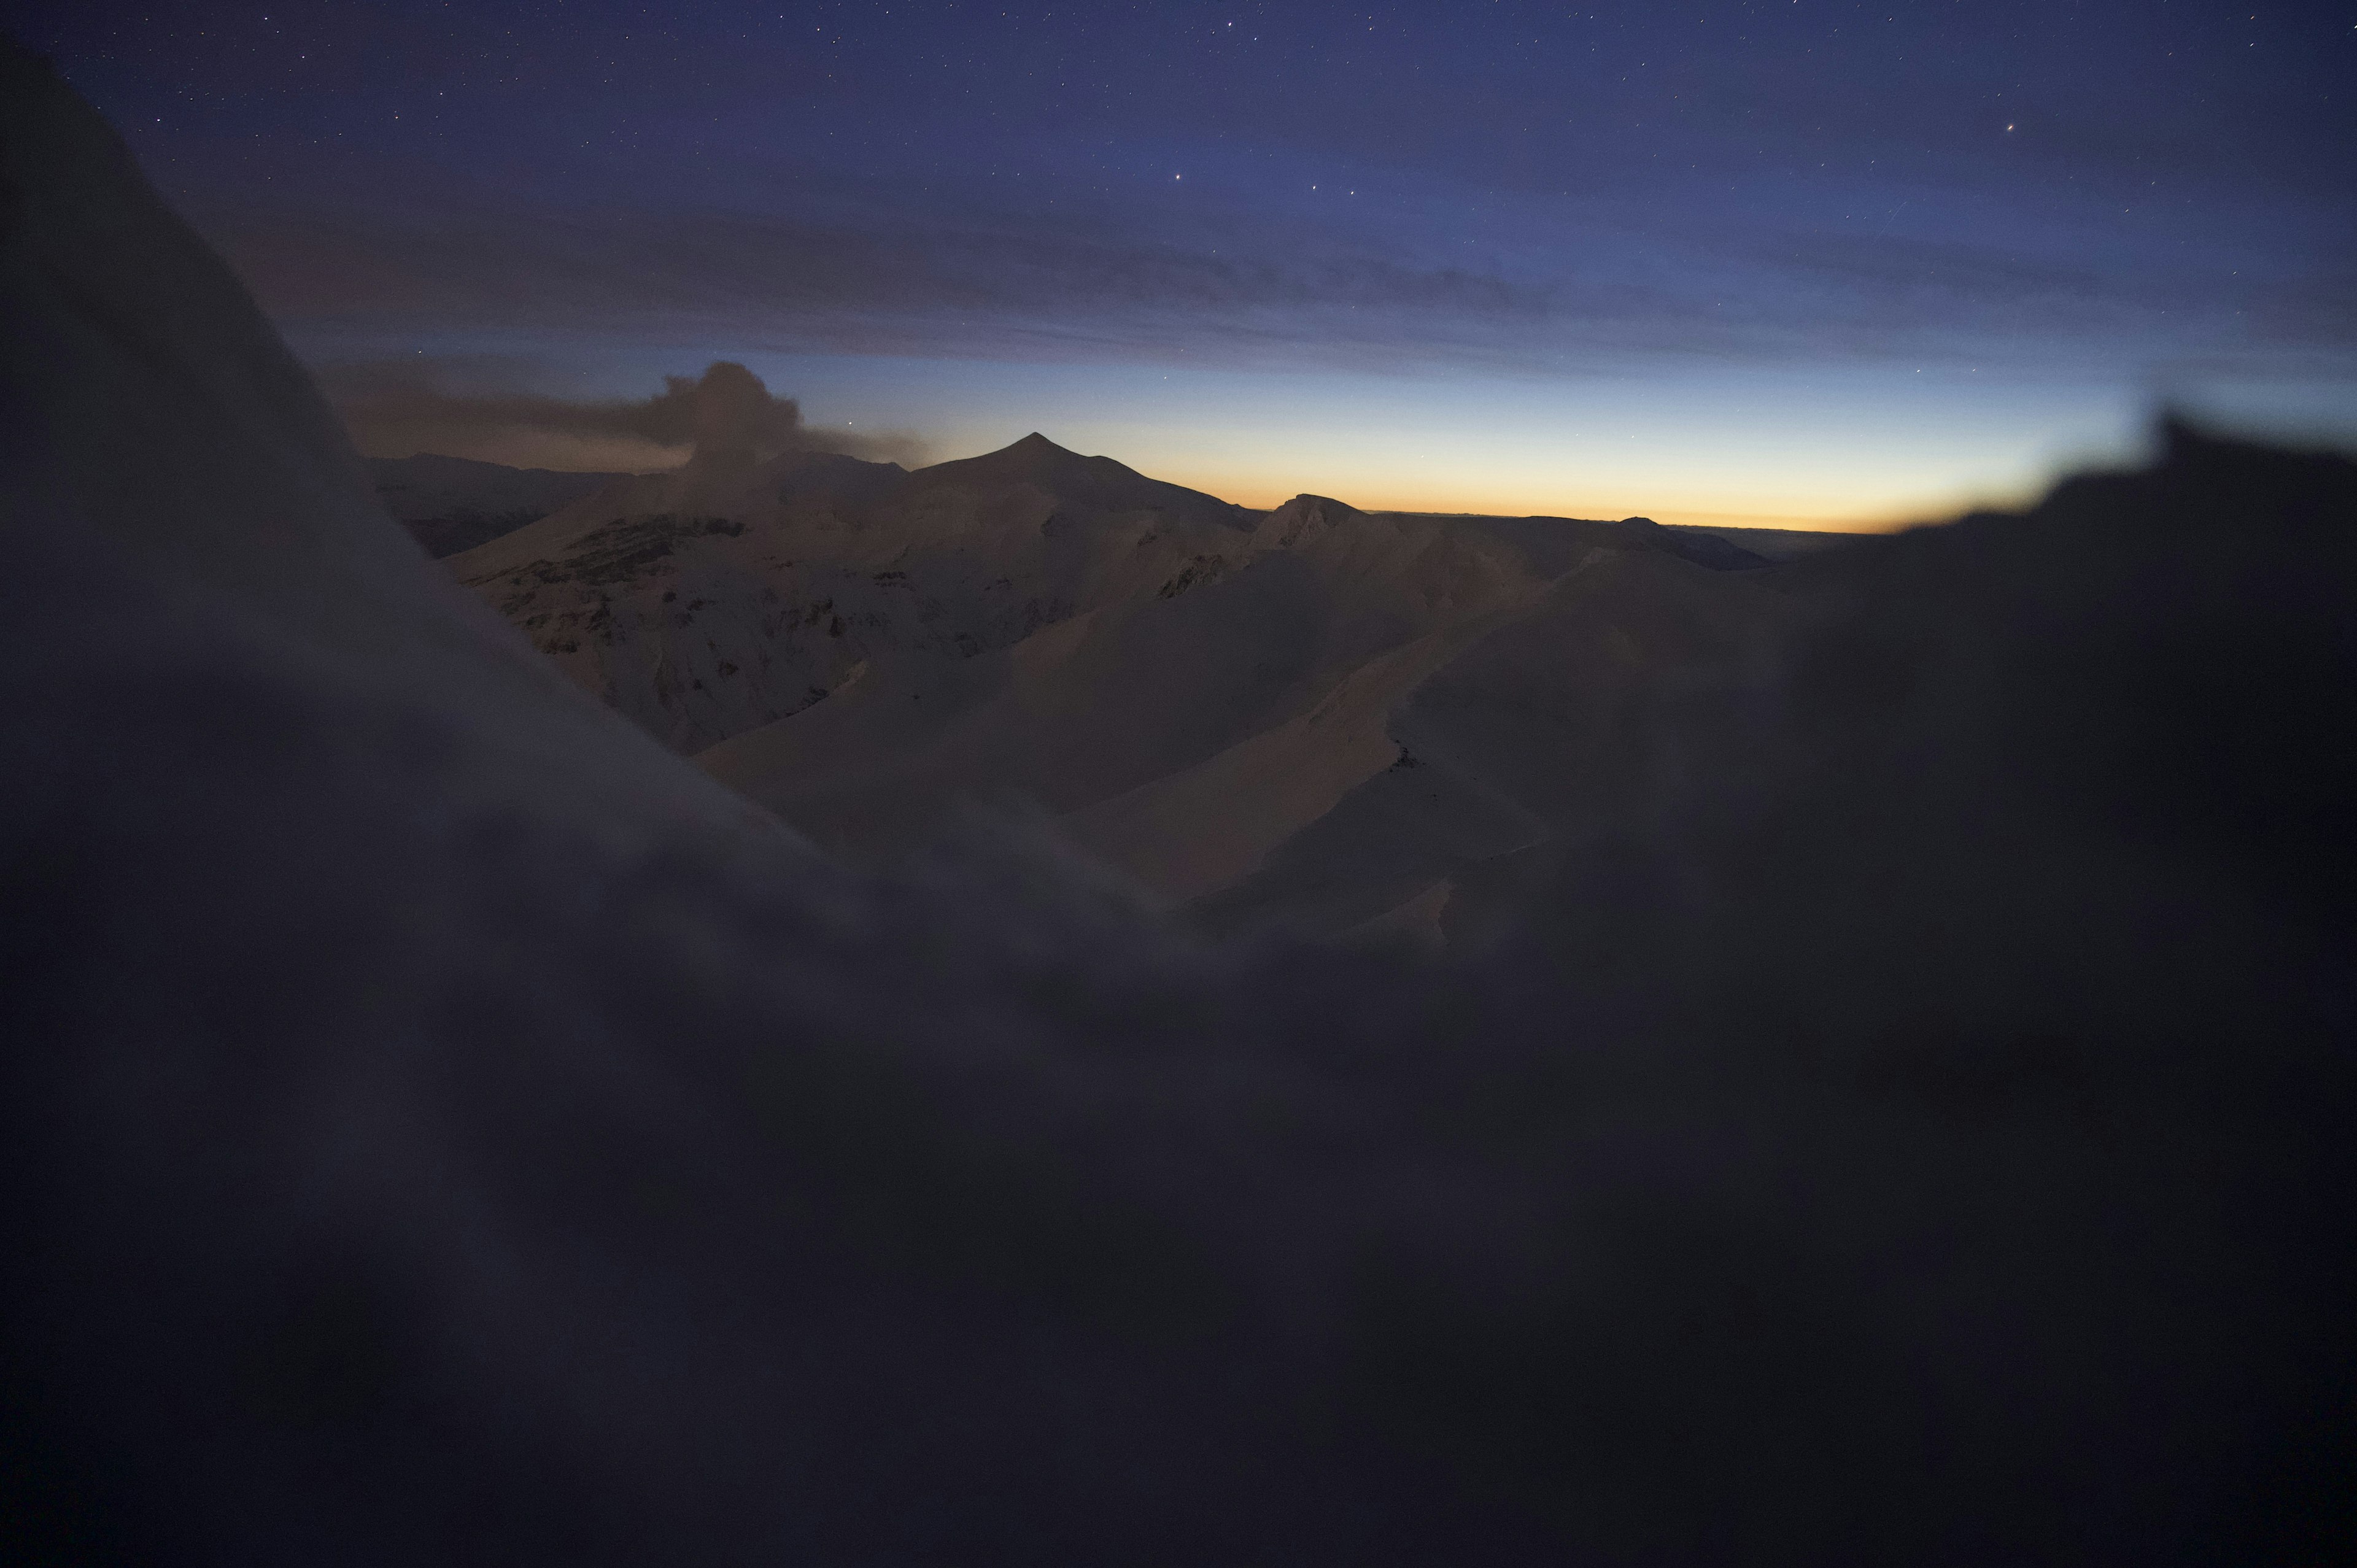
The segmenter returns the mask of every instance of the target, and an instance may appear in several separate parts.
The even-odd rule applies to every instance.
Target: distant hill
[[[471,548],[541,518],[625,476],[520,468],[434,454],[420,454],[405,458],[364,458],[369,477],[387,510],[434,557],[444,557]]]

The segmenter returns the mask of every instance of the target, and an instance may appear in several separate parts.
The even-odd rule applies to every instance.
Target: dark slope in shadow
[[[456,554],[516,531],[621,478],[619,474],[526,469],[430,453],[420,453],[404,458],[365,458],[367,474],[382,503],[430,555],[438,559]]]
[[[1311,948],[1190,946],[1017,843],[877,882],[832,869],[561,680],[446,585],[376,507],[333,422],[225,273],[152,199],[105,128],[34,62],[0,53],[0,379],[7,720],[0,729],[0,1542],[14,1561],[273,1563],[2316,1562],[2349,1551],[2352,686],[2352,466],[2180,436],[2151,471],[2067,483],[2039,511],[1835,553],[1769,679],[1661,700],[1624,726],[1662,786],[1577,847],[1482,962],[1414,971]]]

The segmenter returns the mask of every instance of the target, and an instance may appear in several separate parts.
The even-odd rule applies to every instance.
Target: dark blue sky
[[[1862,517],[2019,484],[2053,460],[2116,445],[2164,395],[2279,428],[2357,432],[2357,5],[2018,2],[1372,5],[377,4],[58,5],[44,0],[14,24],[121,125],[157,181],[239,264],[296,346],[340,388],[473,387],[637,395],[716,356],[748,362],[819,424],[909,431],[950,456],[1039,429],[1246,501],[1313,487],[1359,501],[1525,510]],[[510,431],[484,433],[483,455],[627,460]]]

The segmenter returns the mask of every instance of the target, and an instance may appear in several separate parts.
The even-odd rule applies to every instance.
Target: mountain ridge
[[[1427,770],[1411,789],[1386,773],[1413,749],[1393,729],[1415,725],[1418,692],[1524,617],[1541,614],[1580,575],[1628,585],[1581,599],[1580,618],[1617,627],[1603,645],[1566,621],[1572,646],[1528,657],[1578,661],[1587,690],[1618,690],[1619,671],[1735,656],[1692,629],[1729,617],[1767,636],[1780,600],[1731,588],[1770,563],[1714,536],[1621,521],[1367,512],[1334,498],[1305,492],[1262,514],[1066,449],[1036,431],[1001,449],[916,470],[796,451],[758,465],[743,455],[702,455],[677,471],[624,478],[448,564],[574,678],[742,793],[838,853],[871,863],[907,852],[976,801],[1028,801],[1155,897],[1195,906],[1211,920],[1305,918],[1331,935],[1359,923],[1400,869],[1371,844],[1355,864],[1389,868],[1347,897],[1286,845],[1350,838],[1349,822],[1386,821],[1394,842],[1460,847],[1423,866],[1435,883],[1491,839],[1441,822],[1465,800],[1483,820],[1517,822],[1511,848],[1579,826],[1550,803],[1561,793],[1489,742],[1483,762]],[[1596,767],[1613,748],[1583,720],[1563,734],[1589,734],[1554,766]],[[1694,605],[1663,621],[1621,623],[1622,607],[1663,593]],[[1426,737],[1426,756],[1477,755]],[[1526,699],[1561,706],[1570,688]]]

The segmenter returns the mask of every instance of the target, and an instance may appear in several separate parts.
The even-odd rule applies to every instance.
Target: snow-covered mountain
[[[1748,643],[1773,631],[1785,601],[1760,557],[1713,535],[1623,522],[1375,514],[1308,495],[1263,515],[1071,452],[1036,434],[999,452],[918,470],[807,456],[620,480],[546,520],[455,559],[451,567],[582,684],[827,847],[871,860],[909,849],[970,801],[1044,807],[1071,839],[1164,897],[1224,925],[1281,916],[1339,933],[1403,908],[1447,912],[1458,873],[1600,821],[1634,789],[1615,705],[1672,668],[1721,680]]]

